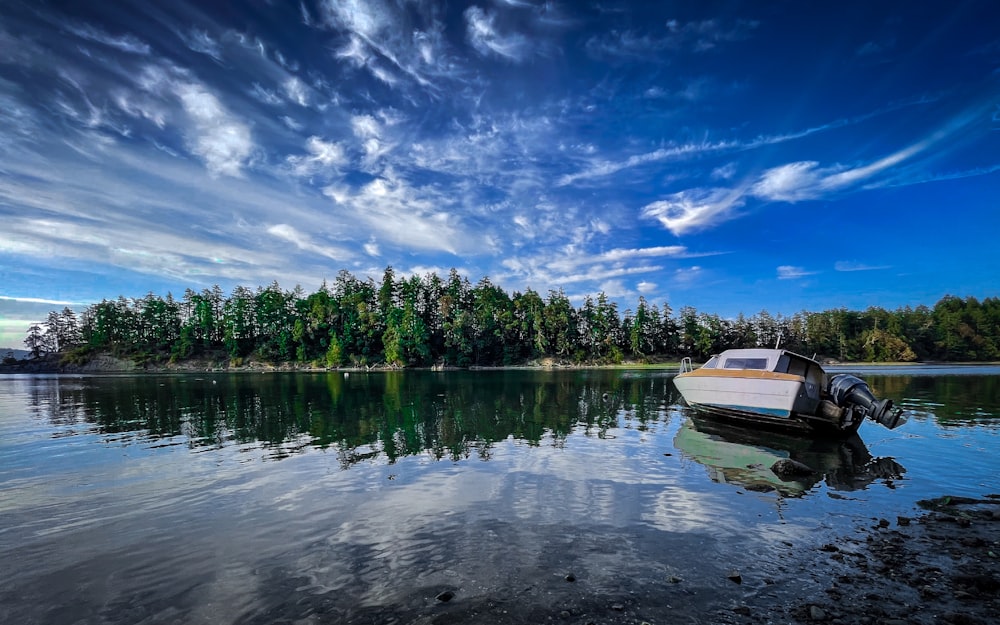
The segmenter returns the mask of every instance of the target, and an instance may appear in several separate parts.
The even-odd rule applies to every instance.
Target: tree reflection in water
[[[343,467],[384,455],[391,462],[408,455],[427,453],[438,459],[489,458],[494,443],[511,438],[534,446],[549,438],[558,446],[573,431],[600,438],[626,420],[629,427],[645,429],[663,420],[666,407],[676,400],[669,376],[659,372],[631,372],[592,370],[554,371],[517,371],[397,372],[305,374],[229,374],[118,376],[61,379],[34,388],[33,406],[47,419],[62,425],[90,424],[122,445],[164,439],[160,444],[185,444],[191,448],[218,447],[230,444],[258,444],[268,450],[268,459],[279,459],[311,447],[335,447]]]

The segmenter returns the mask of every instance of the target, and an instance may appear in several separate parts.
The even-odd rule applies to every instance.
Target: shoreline
[[[97,353],[84,363],[64,363],[64,354],[48,354],[34,360],[19,360],[15,363],[0,363],[0,374],[130,374],[134,375],[228,373],[289,373],[294,372],[311,373],[419,371],[479,371],[584,369],[655,370],[679,371],[680,361],[604,363],[576,363],[548,358],[516,365],[473,365],[466,367],[439,365],[412,367],[380,364],[365,366],[319,367],[309,363],[286,362],[276,363],[254,360],[238,365],[229,360],[218,358],[194,358],[175,363],[141,364],[127,358],[116,357],[106,353]],[[972,368],[1000,366],[1000,361],[980,362],[839,362],[831,361],[820,364],[829,372],[840,372],[850,370],[868,370],[873,371],[897,369]]]

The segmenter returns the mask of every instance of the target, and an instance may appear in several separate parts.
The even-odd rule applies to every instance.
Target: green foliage
[[[226,298],[218,286],[197,293],[189,289],[180,301],[150,293],[141,299],[104,300],[86,308],[78,317],[69,308],[50,314],[45,322],[32,325],[25,343],[34,356],[56,351],[74,363],[99,350],[145,362],[225,355],[235,364],[252,357],[275,362],[321,363],[328,367],[353,365],[425,366],[438,363],[459,367],[509,365],[547,357],[575,363],[618,363],[688,355],[701,360],[730,347],[780,346],[800,353],[846,361],[979,361],[1000,359],[1000,299],[945,297],[932,308],[924,306],[888,311],[876,306],[860,312],[843,309],[798,313],[789,317],[762,312],[729,320],[685,306],[676,317],[667,302],[660,308],[640,297],[635,309],[619,313],[618,304],[602,293],[586,298],[577,309],[562,291],[549,291],[546,300],[532,289],[511,296],[484,276],[474,287],[453,268],[445,281],[435,274],[402,278],[387,266],[380,284],[341,271],[332,284],[307,295],[298,287],[286,292],[276,282],[253,291],[240,285]]]

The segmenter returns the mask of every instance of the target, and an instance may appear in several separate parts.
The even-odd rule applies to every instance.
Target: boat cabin
[[[718,355],[714,355],[701,367],[705,369],[756,370],[795,375],[804,378],[806,394],[811,399],[819,400],[821,392],[825,387],[825,373],[817,362],[809,358],[781,349],[751,348],[749,349],[735,349],[727,350]]]

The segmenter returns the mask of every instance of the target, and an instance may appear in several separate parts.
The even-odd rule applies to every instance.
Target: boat
[[[674,384],[687,404],[698,413],[728,420],[755,427],[774,428],[818,435],[848,436],[856,432],[866,417],[891,429],[902,423],[901,411],[894,409],[891,399],[877,399],[864,381],[850,374],[828,375],[816,360],[782,349],[750,348],[728,350],[713,356],[699,368],[695,369],[689,357],[684,358]]]

